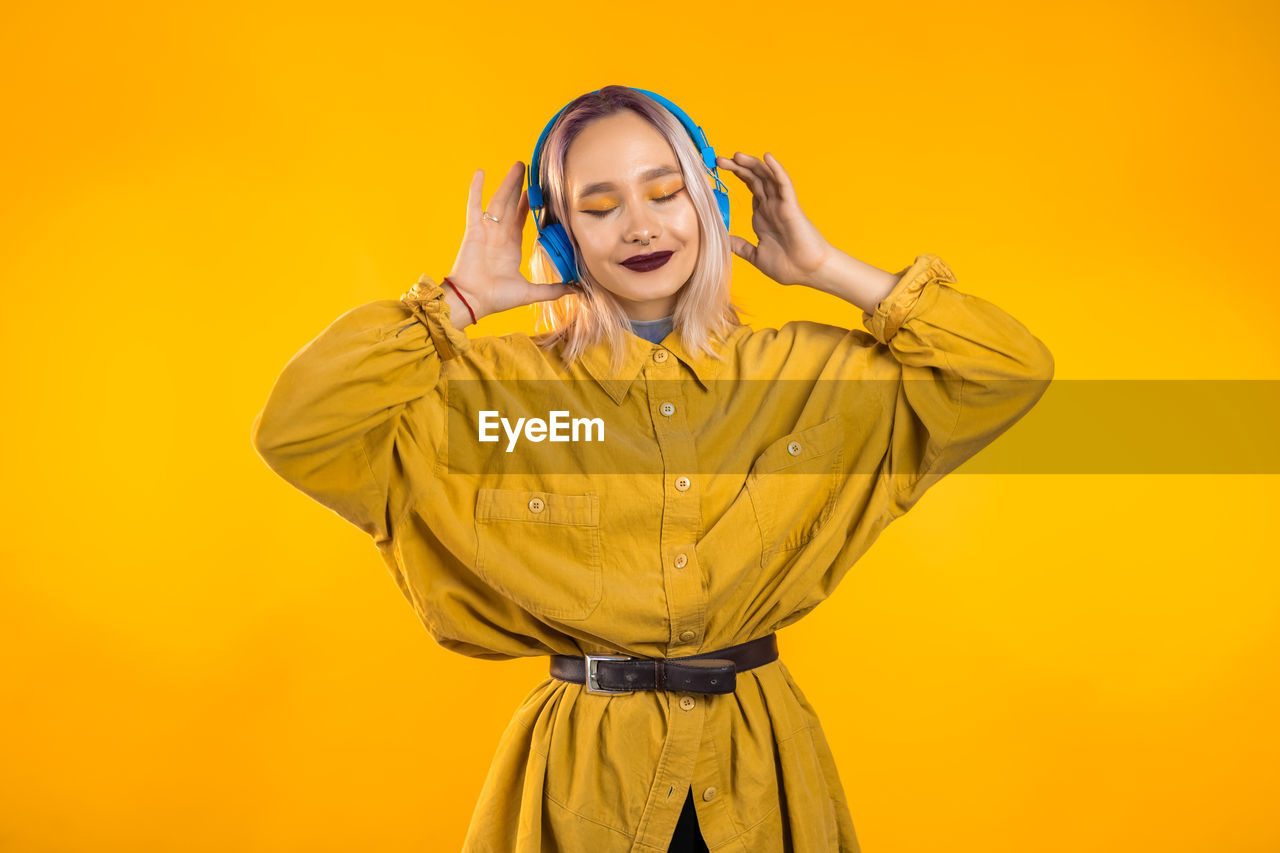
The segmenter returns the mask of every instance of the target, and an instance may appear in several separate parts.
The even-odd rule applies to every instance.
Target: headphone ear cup
[[[727,231],[730,227],[730,207],[728,195],[724,191],[716,190],[715,193],[717,203],[723,220]]]
[[[563,283],[575,282],[578,278],[576,262],[573,248],[569,237],[560,223],[554,223],[544,228],[539,239],[539,243],[547,253],[559,271]]]

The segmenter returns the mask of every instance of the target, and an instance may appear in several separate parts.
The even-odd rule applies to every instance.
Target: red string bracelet
[[[452,287],[455,293],[467,309],[471,316],[473,324],[478,323],[474,312],[455,284],[447,277],[442,280]]]

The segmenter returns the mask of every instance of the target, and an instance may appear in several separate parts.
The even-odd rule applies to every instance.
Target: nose
[[[632,206],[625,222],[625,240],[629,243],[645,245],[662,234],[659,218],[647,205],[641,204]]]

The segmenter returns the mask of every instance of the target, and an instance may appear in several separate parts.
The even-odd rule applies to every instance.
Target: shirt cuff
[[[451,310],[442,286],[424,273],[408,292],[401,295],[400,300],[427,329],[441,360],[451,359],[467,351],[471,342],[464,332],[453,325],[451,318]]]
[[[913,264],[901,272],[899,280],[887,296],[880,301],[873,312],[863,312],[863,322],[869,332],[879,341],[887,344],[916,305],[925,286],[934,281],[953,283],[957,281],[951,270],[938,256],[931,254],[918,255]]]

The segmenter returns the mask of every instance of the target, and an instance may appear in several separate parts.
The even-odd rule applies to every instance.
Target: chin
[[[667,298],[675,295],[681,291],[684,286],[685,282],[639,291],[632,290],[621,294],[632,301],[637,302],[649,301],[655,299]]]
[[[667,270],[670,264],[656,272],[660,275],[646,274],[640,276],[621,274],[611,282],[602,282],[603,287],[615,296],[635,303],[670,297],[680,292],[692,276],[693,269],[674,271]]]

